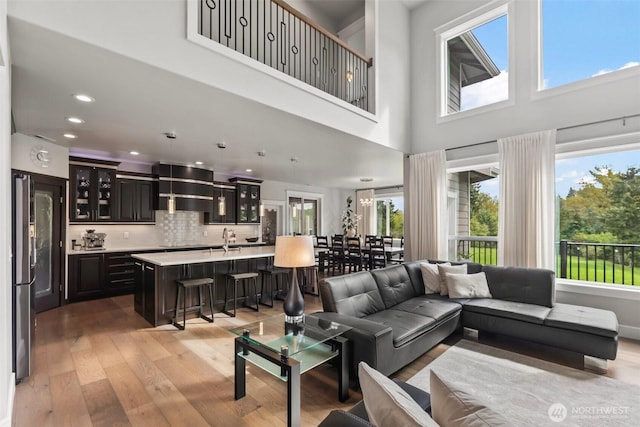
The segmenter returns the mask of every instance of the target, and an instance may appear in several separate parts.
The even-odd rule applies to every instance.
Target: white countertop
[[[182,251],[166,252],[136,254],[132,254],[133,258],[137,259],[160,266],[167,266],[226,261],[270,257],[275,255],[275,246],[261,246],[259,247],[251,247],[235,248],[226,253],[221,249],[215,249],[211,250],[205,249]]]
[[[68,255],[72,255],[96,253],[107,253],[120,252],[135,253],[141,251],[151,251],[174,250],[186,250],[202,248],[208,248],[212,247],[222,248],[222,244],[206,244],[192,244],[176,246],[169,246],[155,245],[147,246],[125,247],[115,247],[111,246],[97,250],[86,250],[80,249],[68,251]],[[241,245],[244,247],[250,247],[252,246],[261,247],[266,244],[259,242],[252,243],[250,242],[246,242],[244,243],[238,243],[230,245],[230,247],[234,248]]]

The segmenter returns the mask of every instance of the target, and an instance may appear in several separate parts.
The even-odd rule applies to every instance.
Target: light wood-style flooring
[[[282,303],[278,301],[273,309],[261,306],[259,313],[240,308],[236,319],[217,313],[214,325],[199,319],[189,320],[185,331],[180,331],[170,325],[153,328],[133,310],[133,296],[121,297],[71,304],[37,315],[37,325],[33,374],[16,388],[13,419],[14,426],[166,426],[286,426],[286,383],[247,363],[247,397],[234,401],[233,372],[233,335],[226,329],[282,313]],[[302,375],[302,425],[315,426],[333,409],[340,408],[348,409],[361,399],[361,393],[352,389],[348,402],[340,403],[337,398],[337,372],[328,363]],[[621,339],[618,360],[609,362],[607,375],[624,381],[640,384],[640,342]],[[399,378],[408,379],[448,349],[460,337],[448,339],[394,375]],[[305,295],[307,313],[322,310],[319,297]]]

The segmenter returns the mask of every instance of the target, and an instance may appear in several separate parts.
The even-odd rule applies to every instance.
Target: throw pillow
[[[447,265],[437,264],[441,283],[440,286],[440,295],[444,296],[448,295],[448,290],[445,278],[447,273],[458,274],[467,274],[467,264],[457,265]]]
[[[358,369],[360,384],[366,411],[370,421],[376,426],[437,426],[433,419],[413,400],[411,396],[390,379],[369,366],[366,362],[360,362]]]
[[[477,400],[468,393],[460,389],[455,387],[449,382],[442,379],[431,369],[430,376],[431,407],[433,419],[438,425],[448,427],[469,427],[492,426],[510,426],[511,424],[502,416],[486,406]]]
[[[441,282],[438,268],[437,264],[421,262],[420,267],[426,294],[440,293]],[[449,266],[450,266],[450,263],[439,264]]]
[[[485,272],[479,272],[481,273],[469,274],[456,274],[446,273],[445,278],[450,298],[492,298],[488,285]]]

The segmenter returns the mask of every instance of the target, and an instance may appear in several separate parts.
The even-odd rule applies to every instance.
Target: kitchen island
[[[256,272],[261,268],[265,268],[270,262],[275,253],[275,246],[263,246],[259,247],[231,248],[227,253],[222,249],[204,249],[181,251],[133,254],[136,274],[134,296],[134,304],[135,310],[154,326],[172,323],[175,311],[176,296],[177,290],[175,281],[181,279],[207,277],[214,278],[214,306],[220,306],[224,304],[224,294],[226,275],[230,273]],[[187,307],[197,305],[197,296],[194,291],[194,295],[187,295]]]

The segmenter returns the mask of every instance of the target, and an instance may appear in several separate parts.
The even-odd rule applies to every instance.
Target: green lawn
[[[624,266],[607,261],[599,260],[588,260],[581,258],[578,263],[578,258],[570,258],[570,262],[567,266],[567,279],[629,285],[640,286],[640,268],[635,268],[635,274],[629,266]],[[470,259],[475,262],[486,264],[497,265],[497,249],[479,249],[471,248],[470,253]],[[558,277],[560,276],[560,258],[558,255],[557,267]]]

